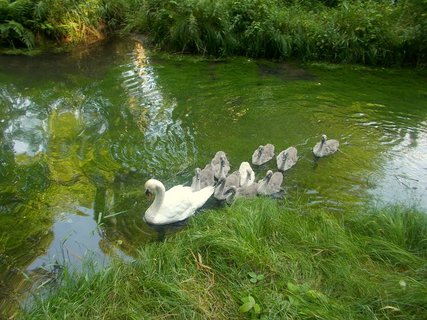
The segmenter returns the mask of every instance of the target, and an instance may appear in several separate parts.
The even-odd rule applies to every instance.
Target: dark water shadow
[[[276,77],[284,81],[307,80],[314,80],[315,76],[307,70],[301,68],[293,64],[289,63],[277,63],[266,61],[257,61],[256,63],[258,67],[259,73],[261,77],[272,76]]]

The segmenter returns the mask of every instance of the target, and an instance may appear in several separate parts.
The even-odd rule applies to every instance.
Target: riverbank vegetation
[[[284,319],[427,319],[427,215],[408,208],[393,207],[362,212],[347,212],[340,214],[279,201],[259,199],[236,201],[232,207],[205,211],[191,219],[188,227],[160,242],[154,242],[144,246],[133,262],[118,261],[103,270],[95,271],[89,267],[83,272],[74,273],[67,271],[35,294],[34,303],[22,317],[29,319],[142,319],[174,318],[179,319],[237,319],[241,318]]]
[[[424,65],[427,61],[427,0],[379,0],[323,0],[319,1],[279,0],[186,0],[182,1],[164,0],[92,0],[88,1],[76,0],[0,0],[0,44],[3,52],[19,49],[41,48],[52,43],[61,47],[92,42],[114,33],[128,34],[132,32],[145,34],[156,47],[166,50],[217,56],[242,55],[258,58],[297,59],[308,61],[318,60],[342,63],[357,63],[375,65]]]

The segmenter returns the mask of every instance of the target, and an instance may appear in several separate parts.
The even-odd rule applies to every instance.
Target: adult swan
[[[193,215],[198,208],[202,207],[214,192],[214,186],[208,186],[198,191],[192,191],[191,187],[180,185],[174,186],[166,192],[163,183],[155,179],[149,179],[145,184],[145,193],[149,196],[154,194],[155,198],[152,204],[145,212],[144,218],[147,223],[158,225],[164,225],[184,220]]]

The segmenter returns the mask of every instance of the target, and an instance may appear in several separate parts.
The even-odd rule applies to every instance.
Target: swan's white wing
[[[214,186],[209,186],[197,191],[193,192],[190,187],[179,185],[170,189],[165,193],[165,197],[161,207],[160,208],[158,214],[162,216],[164,220],[168,221],[170,223],[184,220],[193,215],[197,209],[204,205],[214,191]]]
[[[214,186],[208,186],[196,192],[193,192],[190,196],[190,201],[194,210],[194,211],[203,206],[206,202],[212,195],[214,192]]]
[[[193,213],[189,213],[189,211],[192,207],[191,199],[191,195],[193,192],[190,187],[179,185],[177,185],[166,191],[163,203],[162,204],[158,211],[157,216],[170,223],[180,221],[185,219]]]

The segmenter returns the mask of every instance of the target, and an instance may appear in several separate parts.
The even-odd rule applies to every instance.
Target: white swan
[[[313,148],[313,154],[317,157],[322,157],[330,155],[338,151],[339,146],[339,142],[338,141],[333,139],[327,140],[327,135],[323,134],[320,142],[317,143]]]
[[[145,184],[145,189],[148,196],[154,193],[155,199],[145,213],[144,218],[147,223],[158,225],[164,225],[184,220],[193,215],[198,208],[202,207],[214,192],[214,186],[208,186],[198,191],[192,191],[191,187],[180,185],[175,186],[166,191],[163,183],[155,179],[149,179]]]
[[[248,186],[255,182],[255,173],[248,162],[242,162],[239,168],[240,177],[240,181],[239,186]]]
[[[267,162],[273,158],[274,156],[274,145],[270,144],[266,144],[265,146],[261,145],[255,150],[252,156],[252,163],[256,165],[261,165]]]
[[[276,161],[278,169],[278,170],[283,171],[285,171],[289,169],[296,164],[298,158],[297,155],[297,149],[294,147],[290,147],[285,150],[284,150],[276,157]]]

